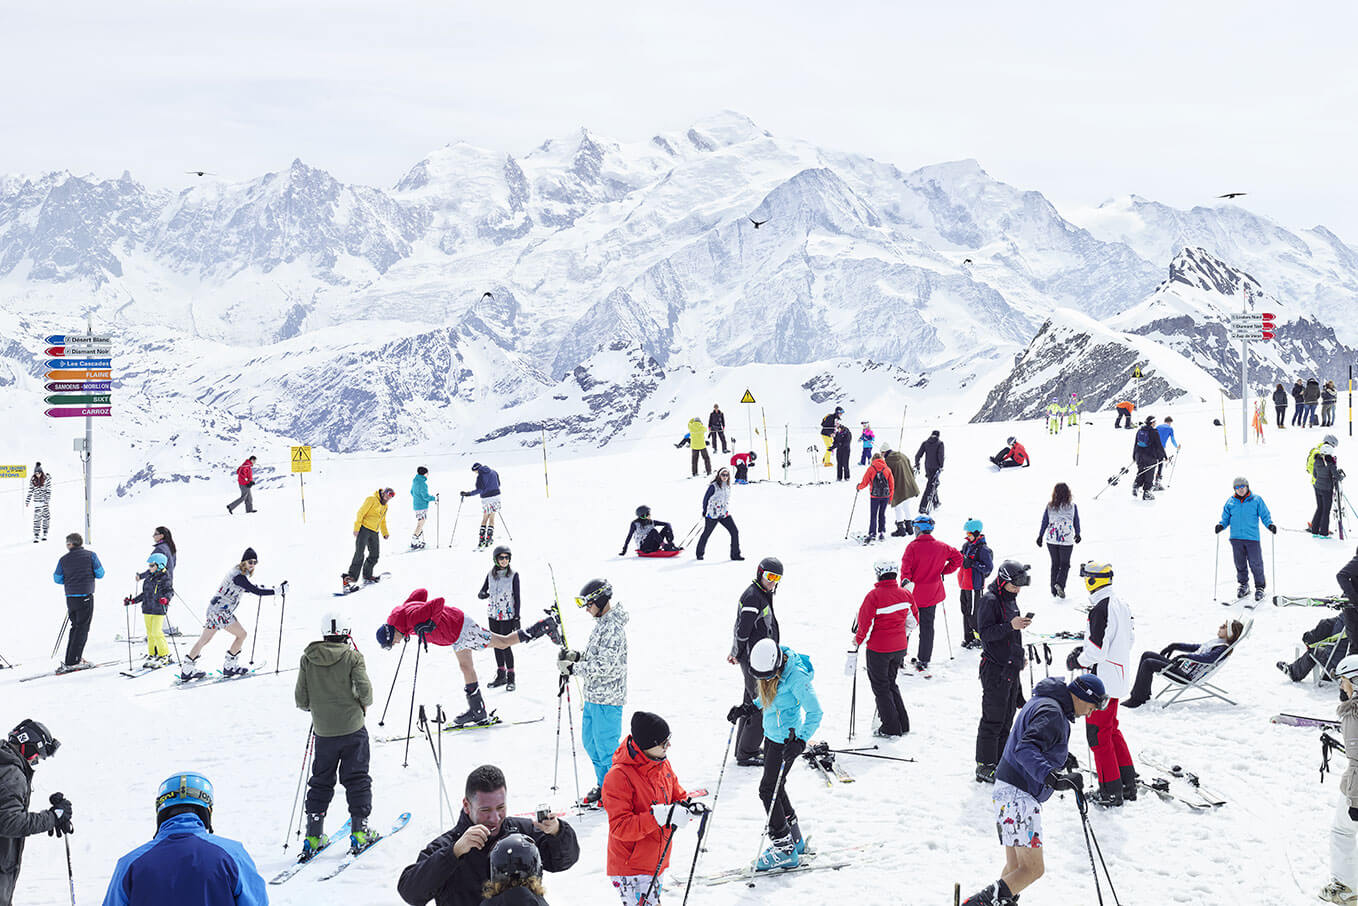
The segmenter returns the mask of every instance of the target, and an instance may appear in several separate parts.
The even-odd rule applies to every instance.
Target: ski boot
[[[198,668],[198,662],[199,658],[186,655],[181,663],[181,679],[187,681],[197,679],[206,676],[206,672]]]
[[[601,787],[596,786],[584,795],[579,804],[580,807],[586,809],[598,809],[602,807],[601,800],[602,794]]]
[[[997,766],[995,764],[981,763],[978,762],[975,771],[975,780],[978,782],[994,784],[995,780],[995,774]]]
[[[301,857],[299,861],[308,861],[329,843],[329,838],[323,831],[325,813],[315,814],[308,813],[306,817],[306,835],[303,841]]]
[[[1142,499],[1146,501],[1151,501],[1155,499],[1154,495],[1150,489],[1143,490]]]
[[[1257,586],[1254,592],[1254,601],[1259,602],[1263,600],[1265,595],[1265,590],[1263,586]]]
[[[1138,792],[1138,776],[1134,766],[1124,766],[1120,768],[1120,777],[1122,785],[1123,802],[1132,802],[1136,801]]]
[[[800,829],[799,822],[796,817],[792,817],[789,821],[788,830],[793,841],[795,850],[798,857],[804,855],[807,851],[807,844]]]
[[[560,631],[560,627],[551,611],[547,611],[548,616],[526,628],[518,630],[521,641],[527,642],[545,635],[557,646],[561,646],[563,643]]]
[[[76,664],[68,665],[64,663],[57,667],[55,673],[62,674],[90,668],[94,666],[92,663],[82,658]]]
[[[141,665],[141,669],[146,670],[158,669],[163,663],[160,657],[152,655],[148,655],[143,661]]]
[[[963,901],[962,906],[1017,906],[1017,895],[1012,894],[1003,880],[999,880]]]
[[[249,667],[239,664],[239,654],[234,654],[227,652],[222,670],[223,676],[229,677],[246,675],[249,671]]]
[[[494,525],[488,525],[486,528],[486,546],[489,547],[493,545]]]
[[[1249,593],[1249,588],[1247,584],[1240,584],[1237,590],[1237,599],[1243,599],[1247,597]]]
[[[480,526],[480,533],[478,545],[478,549],[484,549],[487,545],[487,531],[486,526]]]
[[[383,837],[380,833],[369,826],[366,818],[352,821],[351,825],[350,844],[351,853],[357,854],[368,848]]]
[[[891,537],[903,537],[907,534],[905,529],[906,523],[902,521],[896,521],[896,530],[891,533]]]
[[[468,710],[457,716],[453,722],[453,726],[461,727],[484,723],[488,720],[489,716],[484,706],[484,702],[481,692],[475,683],[464,688],[468,704]]]
[[[1122,782],[1120,778],[1106,783],[1100,783],[1098,791],[1088,797],[1090,801],[1097,805],[1107,808],[1119,808],[1123,806],[1124,802]]]
[[[800,855],[791,834],[786,832],[782,837],[771,838],[770,844],[760,855],[756,861],[755,867],[756,871],[767,871],[794,868],[800,864]]]
[[[33,539],[33,543],[39,543],[39,535],[35,534]]]
[[[426,546],[422,536],[414,535],[411,540],[409,549],[413,551],[420,550]]]
[[[357,584],[354,578],[349,576],[347,573],[341,575],[341,590],[346,593],[354,590]]]
[[[496,678],[488,684],[488,688],[498,688],[507,685],[508,681],[506,668],[497,668]]]
[[[516,691],[515,675],[514,670],[510,669],[506,671],[507,677],[505,687],[506,691],[511,692]]]
[[[382,580],[380,575],[375,574],[371,576],[365,576],[363,580],[363,585],[365,586],[379,583]]]
[[[1156,491],[1164,491],[1165,487],[1161,481],[1157,480],[1152,488]]]
[[[1358,903],[1358,893],[1341,881],[1334,879],[1319,892],[1319,899],[1336,904],[1353,904]]]

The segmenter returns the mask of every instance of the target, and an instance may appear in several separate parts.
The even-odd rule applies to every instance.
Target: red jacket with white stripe
[[[961,566],[962,558],[959,551],[933,537],[929,532],[917,532],[915,539],[906,548],[903,556],[900,577],[902,582],[911,581],[915,583],[914,598],[918,607],[931,607],[944,600],[946,596],[942,577],[955,571]]]
[[[879,652],[903,651],[907,648],[909,635],[918,624],[918,612],[911,593],[898,586],[894,579],[886,579],[875,583],[874,587],[865,597],[860,607],[855,623],[855,646],[862,645],[867,640],[869,650]]]

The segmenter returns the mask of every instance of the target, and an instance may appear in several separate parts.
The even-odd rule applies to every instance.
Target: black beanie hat
[[[256,552],[252,547],[247,547],[244,552],[241,558],[241,562],[244,562],[258,559]]]
[[[666,721],[658,715],[650,712],[638,711],[632,715],[630,728],[632,739],[639,749],[648,749],[667,741],[670,737],[670,728]]]

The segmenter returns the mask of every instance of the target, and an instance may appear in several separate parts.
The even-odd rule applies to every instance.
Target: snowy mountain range
[[[617,142],[582,130],[519,155],[454,143],[427,155],[386,190],[346,184],[302,162],[241,184],[203,183],[176,193],[145,188],[128,175],[104,180],[61,173],[0,179],[0,306],[13,316],[0,331],[0,361],[17,387],[38,394],[41,333],[70,331],[77,316],[118,337],[119,426],[153,444],[156,412],[189,411],[206,437],[231,445],[241,426],[342,451],[541,435],[608,441],[669,413],[653,396],[669,374],[853,360],[864,373],[885,364],[910,377],[891,387],[994,386],[977,418],[1023,418],[1070,382],[1091,402],[1124,392],[1119,377],[1159,347],[1185,364],[1164,365],[1162,396],[1213,391],[1202,378],[1231,384],[1233,351],[1217,320],[1240,306],[1239,287],[1288,316],[1285,341],[1267,351],[1278,369],[1330,369],[1358,340],[1358,320],[1343,315],[1358,290],[1358,253],[1321,227],[1297,233],[1232,206],[1179,211],[1137,198],[1105,205],[1078,227],[1038,192],[1008,186],[968,160],[904,171],[873,159],[771,135],[741,115],[727,112],[643,142]],[[568,399],[570,414],[555,413],[550,402]],[[1104,353],[1073,356],[1074,342]]]

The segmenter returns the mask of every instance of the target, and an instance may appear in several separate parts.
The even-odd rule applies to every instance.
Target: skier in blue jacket
[[[267,906],[268,900],[264,881],[241,843],[212,834],[213,787],[203,775],[188,771],[172,776],[161,784],[156,800],[157,831],[153,839],[123,856],[117,863],[102,906]]]
[[[423,537],[423,531],[427,516],[427,511],[430,503],[434,503],[438,499],[438,495],[429,493],[427,482],[428,467],[418,466],[416,477],[412,480],[411,495],[416,523],[410,545],[410,550],[418,550],[426,547],[426,543]]]
[[[1260,497],[1251,493],[1247,479],[1238,476],[1233,483],[1234,494],[1224,505],[1221,518],[1215,529],[1218,534],[1228,527],[1238,581],[1237,598],[1242,599],[1249,595],[1248,574],[1253,573],[1255,584],[1254,601],[1263,600],[1266,583],[1258,525],[1262,522],[1274,536],[1278,530],[1265,503]]]
[[[1155,478],[1155,491],[1164,490],[1161,480],[1164,463],[1169,459],[1169,448],[1172,443],[1174,447],[1176,456],[1180,448],[1174,433],[1172,416],[1166,416],[1163,422],[1155,427],[1159,435],[1162,448],[1167,458],[1161,459],[1157,467]]]
[[[1035,685],[1032,698],[1017,715],[996,772],[993,799],[998,833],[1005,850],[1005,865],[1000,878],[966,900],[962,906],[1015,906],[1017,895],[1041,877],[1045,869],[1042,847],[1041,806],[1055,790],[1071,790],[1079,800],[1083,795],[1083,778],[1078,769],[1078,761],[1068,750],[1070,728],[1076,717],[1084,717],[1107,705],[1109,700],[1100,677],[1085,673],[1068,684],[1050,676]]]
[[[496,514],[500,509],[500,480],[497,472],[489,467],[475,462],[471,468],[477,475],[475,489],[461,492],[461,497],[481,496],[483,513],[478,548],[484,548],[492,545]]]

